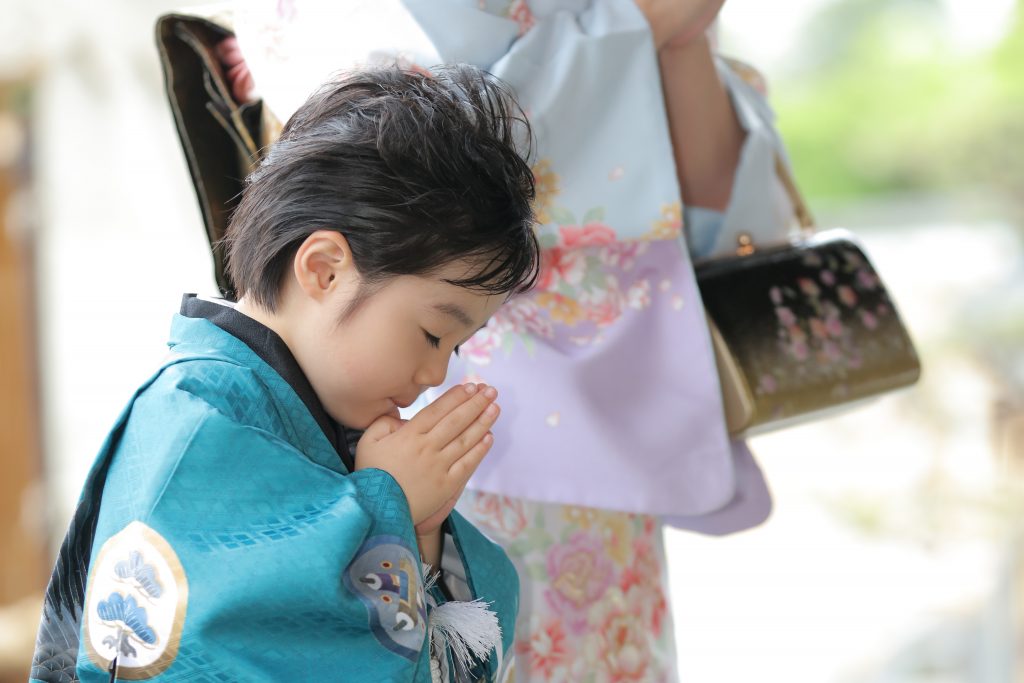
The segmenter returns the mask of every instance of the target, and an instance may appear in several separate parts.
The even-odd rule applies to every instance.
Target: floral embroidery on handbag
[[[842,391],[842,383],[848,372],[857,370],[863,366],[865,351],[871,351],[862,332],[876,330],[883,320],[893,315],[893,309],[875,273],[855,249],[837,249],[824,255],[811,251],[804,256],[801,263],[806,270],[793,280],[771,286],[766,294],[774,307],[780,351],[805,372],[830,377],[840,382],[837,386]],[[792,368],[774,368],[763,373],[754,392],[759,395],[772,394],[778,390],[782,374],[792,372]]]

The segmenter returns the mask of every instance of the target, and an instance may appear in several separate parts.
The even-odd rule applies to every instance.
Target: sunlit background
[[[925,370],[919,385],[840,416],[757,438],[753,442],[777,501],[771,520],[757,529],[720,539],[669,531],[668,542],[681,680],[698,682],[929,683],[1024,681],[1024,3],[1020,0],[727,0],[717,29],[722,51],[756,65],[766,76],[799,182],[822,226],[845,226],[860,235],[915,337]],[[156,16],[190,4],[147,0],[0,0],[0,457],[0,681],[25,680],[43,587],[56,549],[95,451],[131,393],[161,359],[171,316],[183,291],[215,292],[202,223],[165,97],[153,37]]]

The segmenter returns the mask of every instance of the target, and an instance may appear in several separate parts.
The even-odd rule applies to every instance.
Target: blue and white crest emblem
[[[159,534],[145,524],[135,521],[105,542],[91,568],[84,616],[84,644],[93,662],[104,671],[117,656],[119,677],[131,680],[150,678],[163,672],[175,659],[187,608],[188,588],[186,577],[175,552]]]

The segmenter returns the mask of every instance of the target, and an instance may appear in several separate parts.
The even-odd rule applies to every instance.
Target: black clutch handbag
[[[814,223],[782,162],[776,166],[806,232],[790,243],[760,248],[741,237],[736,255],[696,264],[697,280],[707,314],[721,385],[728,432],[734,436],[755,434],[813,418],[918,381],[921,366],[914,345],[883,282],[856,238],[848,231],[836,229],[813,233],[809,229]]]
[[[165,89],[201,211],[213,257],[215,278],[223,296],[234,299],[234,288],[226,273],[221,241],[226,231],[229,216],[242,190],[245,178],[258,164],[262,150],[279,126],[267,113],[260,100],[239,104],[232,97],[227,77],[216,53],[217,45],[224,39],[233,35],[230,15],[226,10],[204,16],[171,13],[160,16],[156,24],[156,41],[165,81]]]

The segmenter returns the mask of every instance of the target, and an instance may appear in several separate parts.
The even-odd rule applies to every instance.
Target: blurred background
[[[763,527],[721,539],[669,531],[668,544],[681,680],[870,683],[1024,682],[1024,0],[727,0],[718,24],[721,50],[764,71],[799,182],[822,226],[845,226],[860,235],[915,337],[925,370],[919,385],[845,414],[754,439],[753,444],[775,495],[775,512]],[[152,31],[157,15],[190,5],[152,0],[0,0],[0,511],[0,681],[24,680],[49,569],[94,454],[130,395],[162,358],[171,315],[185,290],[216,294],[203,226],[163,90]]]

